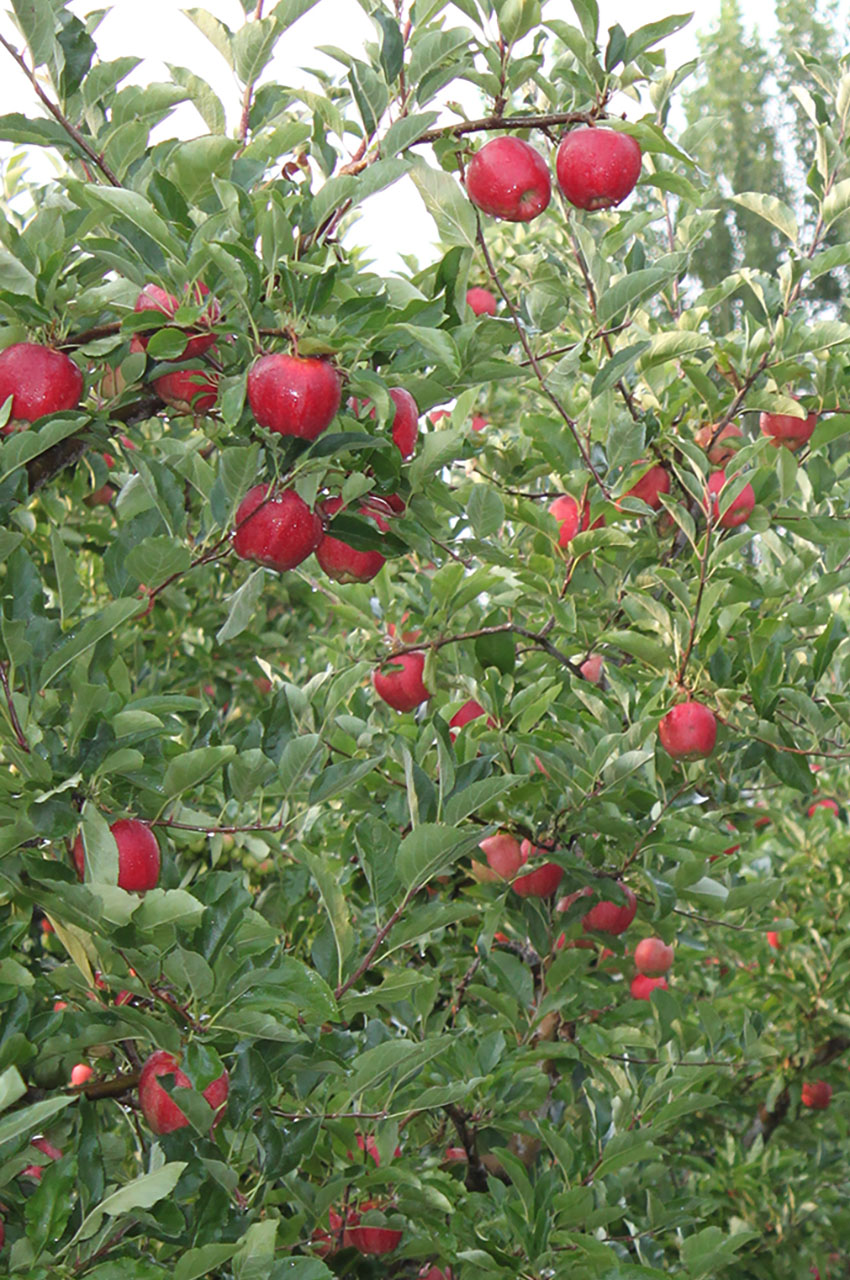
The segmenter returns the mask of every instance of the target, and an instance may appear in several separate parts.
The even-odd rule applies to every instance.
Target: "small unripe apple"
[[[810,1082],[804,1082],[802,1086],[801,1099],[802,1105],[808,1108],[822,1110],[829,1106],[833,1090],[832,1086],[821,1080]]]
[[[654,510],[659,510],[662,505],[660,495],[669,493],[671,488],[670,478],[666,468],[659,463],[648,468],[638,481],[625,494],[643,501]]]
[[[195,335],[189,338],[179,359],[191,359],[201,355],[216,342],[216,334],[206,331],[220,319],[220,306],[216,299],[211,299],[197,327],[186,331]],[[133,312],[156,311],[172,320],[180,304],[177,297],[153,283],[146,285],[137,298]],[[192,287],[186,286],[184,291],[190,298],[191,302],[200,304],[210,294],[207,286],[199,282]],[[150,334],[138,333],[133,336],[142,350],[146,349],[150,340]]]
[[[64,353],[36,343],[16,343],[0,352],[0,407],[10,395],[12,399],[10,417],[0,432],[5,436],[48,414],[75,409],[79,404],[83,389],[83,376],[77,365]]]
[[[341,539],[325,533],[316,550],[316,557],[321,567],[328,576],[342,583],[371,581],[385,564],[385,557],[377,550],[359,550],[350,546]],[[334,497],[321,504],[322,519],[327,520],[343,507],[342,497]],[[386,522],[372,510],[362,505],[358,514],[371,519],[385,532],[388,527]]]
[[[483,212],[494,217],[514,222],[528,222],[545,210],[551,200],[551,181],[546,161],[530,144],[516,137],[505,135],[490,140],[472,158],[467,167],[465,178],[466,189],[472,203]]]
[[[545,862],[534,870],[513,880],[510,888],[521,897],[548,897],[555,893],[564,873],[563,868],[554,862]],[[546,851],[535,846],[526,838],[519,847],[523,865],[533,858],[548,856]]]
[[[714,750],[717,734],[717,723],[713,712],[701,703],[691,700],[676,705],[660,720],[658,733],[661,745],[669,755],[675,759],[690,760],[708,757]]]
[[[811,438],[818,421],[818,413],[812,412],[805,418],[799,418],[791,415],[762,412],[759,419],[761,433],[772,440],[775,447],[783,446],[793,451],[797,450]]]
[[[711,503],[712,519],[723,528],[728,529],[736,528],[747,521],[755,505],[755,495],[751,485],[747,483],[734,500],[720,515],[720,502],[718,496],[727,482],[725,471],[716,471],[709,476],[707,484],[707,497],[704,505],[707,511]]]
[[[493,873],[493,878],[511,881],[525,861],[522,854],[520,843],[508,832],[500,832],[481,841],[479,846],[485,854],[489,867]]]
[[[695,442],[707,452],[708,460],[717,467],[723,467],[734,456],[736,449],[722,442],[736,439],[740,440],[744,438],[741,429],[731,421],[718,432],[716,424],[706,424],[699,428],[695,434]]]
[[[622,903],[609,900],[603,900],[597,903],[582,918],[582,926],[585,931],[595,931],[618,935],[624,932],[632,922],[637,910],[637,900],[632,890],[626,885],[618,882],[618,886],[626,900]]]
[[[118,848],[118,887],[131,892],[144,892],[155,887],[159,880],[161,861],[159,846],[155,836],[147,824],[137,819],[120,819],[109,826]],[[72,851],[77,871],[82,880],[85,875],[85,853],[82,835],[78,833]]]
[[[815,800],[810,806],[807,811],[807,815],[810,819],[818,808],[824,808],[836,816],[840,813],[838,804],[834,799],[823,797]]]
[[[632,998],[640,1000],[649,1000],[653,989],[668,989],[668,984],[666,978],[649,976],[644,974],[637,974],[632,980],[630,986],[630,993]]]
[[[396,710],[402,712],[411,712],[432,697],[422,680],[426,656],[421,652],[415,651],[388,657],[372,674],[374,688],[383,701]]]
[[[252,412],[259,425],[279,434],[313,441],[329,426],[339,409],[341,400],[341,378],[334,366],[326,359],[314,357],[303,358],[283,353],[273,353],[260,357],[250,369],[247,379],[247,395]]]
[[[661,975],[669,971],[673,963],[674,955],[674,948],[670,945],[664,943],[663,939],[656,937],[649,937],[641,940],[636,946],[634,956],[635,966],[639,973],[650,976]]]
[[[218,395],[218,376],[213,370],[199,369],[177,370],[161,376],[153,381],[153,389],[163,402],[181,413],[202,415],[206,413],[215,405]]]
[[[592,210],[605,209],[620,204],[632,191],[640,176],[642,159],[641,147],[631,135],[595,126],[572,129],[562,140],[556,156],[556,172],[559,185],[567,201],[579,209]]]
[[[495,316],[497,308],[497,301],[494,295],[487,289],[476,286],[468,290],[466,296],[466,302],[476,316],[486,315]]]
[[[320,516],[309,508],[294,489],[286,489],[269,497],[270,485],[260,484],[250,490],[237,508],[233,546],[239,557],[279,571],[293,569],[315,551],[324,536],[324,527]]]
[[[184,1112],[158,1081],[158,1076],[169,1075],[174,1077],[174,1086],[192,1088],[192,1083],[180,1068],[178,1059],[168,1051],[158,1049],[148,1057],[142,1068],[139,1081],[139,1103],[148,1125],[158,1135],[166,1134],[189,1125],[189,1121]],[[223,1116],[229,1089],[229,1074],[224,1070],[221,1075],[205,1088],[202,1095],[216,1113],[212,1127],[216,1125]]]
[[[70,1082],[72,1086],[79,1087],[85,1084],[93,1076],[93,1069],[90,1065],[83,1063],[77,1063],[72,1067],[70,1078]]]

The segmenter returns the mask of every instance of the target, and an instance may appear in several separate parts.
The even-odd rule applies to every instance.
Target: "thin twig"
[[[8,668],[6,663],[0,662],[0,678],[7,706],[10,722],[19,747],[26,753],[30,753],[30,747],[22,728],[14,706],[12,693],[8,679]]]
[[[411,887],[407,892],[399,905],[389,918],[386,923],[378,932],[373,942],[355,971],[345,982],[338,985],[335,991],[335,997],[338,1001],[359,979],[366,972],[380,947],[387,936],[421,886],[417,884]]]

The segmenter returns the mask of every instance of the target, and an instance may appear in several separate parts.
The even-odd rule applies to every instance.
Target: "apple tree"
[[[847,1276],[848,875],[848,323],[818,284],[845,281],[850,252],[833,231],[850,206],[850,73],[806,55],[812,166],[794,209],[770,190],[730,194],[781,246],[773,266],[744,262],[706,282],[703,252],[723,211],[713,176],[699,165],[702,122],[678,128],[677,90],[694,68],[669,66],[663,43],[687,17],[601,32],[596,0],[363,1],[374,35],[359,52],[323,46],[337,70],[279,84],[273,56],[311,0],[233,3],[229,24],[199,8],[188,14],[233,72],[233,103],[176,62],[163,83],[138,83],[135,57],[98,58],[98,11],[83,19],[62,0],[11,0],[0,43],[32,85],[34,109],[0,117],[7,157],[0,236],[0,1210],[3,1272],[23,1280],[251,1280],[706,1277]],[[424,201],[440,246],[381,273],[356,221],[361,205],[392,187],[395,217]],[[27,177],[30,149],[47,148],[57,176],[43,184]],[[195,109],[196,137],[168,136],[173,111]]]

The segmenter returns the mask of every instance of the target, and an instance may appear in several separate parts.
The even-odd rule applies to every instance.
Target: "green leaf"
[[[226,25],[207,11],[196,8],[182,10],[187,16],[221,55],[233,70],[235,63],[232,46],[233,42],[233,34]]]
[[[221,1266],[232,1258],[239,1245],[235,1243],[223,1244],[213,1243],[184,1251],[176,1261],[172,1272],[173,1280],[194,1280],[211,1275]]]
[[[44,664],[39,677],[40,687],[45,688],[73,661],[116,630],[124,623],[141,612],[142,608],[139,599],[124,599],[112,602],[97,614],[87,620],[62,644],[57,648]]]
[[[179,755],[168,764],[162,783],[162,792],[167,798],[172,798],[190,789],[197,787],[200,782],[207,778],[236,755],[236,747],[232,745],[205,747],[187,751]]]
[[[131,190],[87,184],[76,189],[83,203],[87,204],[97,212],[111,213],[123,217],[148,236],[168,254],[179,260],[186,253],[180,241],[150,203],[140,193]]]
[[[466,510],[469,520],[477,537],[485,538],[498,532],[504,522],[505,516],[504,503],[496,490],[485,484],[478,484],[472,487]]]
[[[77,576],[74,560],[57,528],[52,528],[50,534],[51,548],[59,595],[60,607],[63,624],[75,613],[84,596],[84,589]]]
[[[439,113],[435,111],[428,111],[403,117],[393,123],[387,131],[381,144],[381,152],[384,157],[391,157],[404,151],[436,123],[439,118]]]
[[[733,201],[749,211],[761,217],[781,231],[795,245],[799,237],[799,230],[793,211],[778,198],[758,192],[746,192],[730,197]]]
[[[516,786],[526,781],[522,774],[487,778],[472,782],[461,790],[454,793],[447,799],[444,810],[444,818],[446,823],[453,826],[458,824],[466,817],[477,812],[480,808],[508,792]]]
[[[234,68],[238,79],[244,84],[253,83],[267,65],[273,53],[276,41],[283,32],[274,15],[243,25],[234,35],[231,44]]]
[[[216,642],[223,643],[242,633],[250,624],[262,594],[267,575],[263,569],[256,569],[234,593],[225,599],[223,603],[230,603],[226,620],[216,634]]]
[[[171,1194],[187,1166],[186,1162],[168,1162],[154,1172],[141,1175],[102,1200],[85,1218],[73,1240],[88,1239],[98,1230],[104,1216],[117,1217],[129,1213],[135,1209],[148,1209]]]
[[[186,572],[191,564],[191,554],[188,547],[177,539],[167,536],[157,536],[144,539],[130,550],[125,561],[128,571],[142,584],[151,589],[157,588],[174,575]]]
[[[26,1093],[27,1088],[16,1066],[9,1066],[0,1075],[0,1111],[5,1110],[16,1102]]]
[[[44,1128],[47,1122],[77,1100],[74,1096],[51,1097],[35,1103],[27,1107],[12,1112],[0,1120],[0,1146],[24,1134],[35,1133]]]
[[[315,6],[318,0],[279,0],[273,11],[273,16],[283,32],[291,26],[302,16]]]
[[[477,226],[474,208],[456,180],[441,170],[432,169],[421,157],[416,157],[410,175],[436,225],[441,238],[446,244],[472,247],[476,246]]]
[[[17,21],[32,54],[33,63],[36,67],[44,64],[50,60],[53,54],[55,43],[56,20],[50,0],[11,0]]]
[[[92,801],[88,799],[83,806],[82,819],[82,836],[85,853],[85,879],[87,883],[118,886],[119,858],[117,843],[106,820]]]
[[[399,848],[396,866],[397,874],[407,889],[417,885],[424,885],[427,881],[451,867],[459,858],[475,849],[480,841],[480,831],[460,834],[451,827],[433,823],[422,823],[404,838]]]
[[[637,303],[655,295],[671,278],[671,272],[664,268],[654,267],[630,272],[623,276],[604,292],[599,300],[597,311],[600,324],[607,325]]]
[[[828,227],[850,209],[850,178],[837,182],[824,200],[822,208],[824,227]]]

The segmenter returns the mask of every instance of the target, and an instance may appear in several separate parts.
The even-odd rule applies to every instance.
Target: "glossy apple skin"
[[[180,304],[177,297],[158,286],[151,283],[144,286],[134,305],[134,312],[155,311],[169,318],[173,318]],[[194,358],[200,356],[216,342],[215,333],[199,333],[195,330],[188,331],[197,335],[189,338],[180,357],[181,360]],[[220,308],[218,302],[212,298],[201,321],[200,328],[207,329],[220,318]],[[208,287],[200,282],[192,287],[191,301],[199,303],[210,294]],[[134,335],[133,342],[138,342],[140,349],[146,349],[151,335],[140,333]],[[190,293],[187,285],[186,293]]]
[[[504,135],[487,142],[472,158],[467,167],[465,180],[467,192],[472,203],[483,212],[491,216],[513,222],[528,222],[545,210],[551,200],[551,180],[545,160],[530,144],[516,137]]]
[[[555,893],[564,873],[563,867],[547,861],[532,871],[513,880],[511,887],[517,895],[524,898],[529,897],[545,898]],[[532,857],[545,856],[545,851],[536,847],[527,839],[522,842],[520,849],[523,865]]]
[[[620,204],[635,187],[641,172],[642,153],[639,144],[630,135],[599,127],[584,127],[571,130],[560,143],[556,158],[556,173],[559,186],[566,199],[575,207],[587,210],[605,209]]]
[[[153,381],[154,391],[164,403],[182,413],[199,415],[207,413],[216,403],[218,396],[218,376],[212,371],[201,369],[185,369],[165,374]]]
[[[325,533],[316,550],[316,558],[324,572],[331,578],[342,583],[367,582],[374,578],[385,563],[385,557],[378,551],[363,551],[352,547],[340,539]],[[334,497],[322,504],[322,517],[327,520],[343,507],[342,497]],[[386,529],[386,523],[373,515],[365,506],[359,509],[359,515],[373,518],[380,527]]]
[[[635,966],[639,973],[648,976],[657,976],[668,972],[673,963],[674,955],[674,948],[657,937],[649,937],[641,940],[636,946],[634,956]]]
[[[707,424],[698,429],[694,438],[696,443],[707,452],[708,459],[714,466],[723,467],[734,455],[737,450],[722,442],[736,439],[740,440],[744,439],[742,431],[731,421],[718,432],[715,424]]]
[[[190,1121],[174,1100],[158,1082],[158,1076],[170,1075],[174,1076],[174,1086],[192,1088],[192,1083],[181,1069],[177,1058],[166,1050],[156,1050],[146,1061],[142,1068],[139,1081],[139,1102],[147,1123],[154,1133],[162,1135],[187,1126]],[[212,1127],[216,1125],[223,1116],[229,1089],[229,1075],[225,1071],[204,1089],[202,1095],[216,1114]]]
[[[449,729],[451,737],[455,739],[459,730],[472,721],[488,714],[476,699],[468,699],[449,721]],[[496,723],[492,716],[487,716],[487,725],[491,728],[496,728]]]
[[[159,846],[155,836],[147,824],[137,819],[120,819],[109,826],[118,847],[118,887],[131,892],[144,892],[155,887],[159,881],[161,862]],[[85,855],[82,836],[78,833],[73,846],[73,856],[80,879],[85,877]]]
[[[301,358],[283,353],[273,353],[259,357],[247,376],[247,395],[252,412],[258,424],[279,434],[313,441],[329,426],[340,407],[342,385],[340,375],[328,360],[312,357]]]
[[[487,289],[480,287],[473,287],[467,291],[466,302],[476,316],[486,315],[495,316],[497,307],[496,297]]]
[[[701,703],[691,700],[676,705],[660,720],[658,732],[662,747],[674,759],[691,760],[709,757],[712,753],[716,743],[717,723],[713,712]]]
[[[799,448],[810,439],[816,427],[818,419],[817,413],[813,412],[803,419],[790,415],[761,412],[759,420],[760,431],[763,435],[770,438],[776,447],[784,446],[793,451]]]
[[[836,816],[839,816],[839,807],[836,801],[831,798],[820,798],[813,802],[807,811],[807,816],[811,818],[817,809],[822,808],[826,809]]]
[[[488,865],[493,874],[492,878],[511,881],[525,861],[522,854],[520,844],[510,833],[500,832],[481,841],[479,846],[485,854]]]
[[[405,461],[411,458],[415,450],[419,428],[419,411],[413,396],[403,388],[393,388],[388,392],[396,410],[392,421],[391,432],[393,440]]]
[[[643,974],[637,974],[632,980],[630,986],[630,993],[633,998],[639,1000],[649,1000],[653,989],[668,989],[667,978],[650,976]]]
[[[579,505],[571,495],[565,494],[555,499],[548,509],[550,514],[559,522],[559,532],[558,545],[565,550],[578,532],[587,530],[589,521],[589,513],[586,508],[580,512]]]
[[[669,493],[671,488],[670,478],[668,472],[660,463],[650,467],[632,487],[628,490],[626,495],[639,499],[655,510],[659,510],[662,504],[660,495]]]
[[[390,657],[379,667],[374,670],[372,676],[373,684],[378,696],[392,708],[401,712],[410,712],[430,699],[431,695],[422,681],[425,662],[425,654],[416,651]]]
[[[63,353],[37,343],[17,343],[8,347],[0,353],[0,406],[12,395],[11,415],[0,433],[6,435],[50,413],[75,409],[79,405],[83,389],[83,375],[77,365]]]
[[[718,496],[727,482],[725,472],[719,470],[708,477],[706,510],[710,501],[714,521],[721,527],[727,529],[737,528],[748,519],[755,505],[755,495],[751,485],[747,483],[730,506],[720,515],[720,502]]]
[[[811,1082],[804,1082],[802,1086],[801,1099],[802,1105],[811,1109],[825,1110],[829,1106],[832,1094],[832,1088],[828,1083],[819,1080]]]
[[[619,884],[626,901],[622,903],[605,900],[599,902],[582,917],[582,926],[585,931],[595,931],[618,935],[622,933],[628,928],[635,916],[637,909],[637,902],[634,894],[628,886]]]
[[[315,551],[324,536],[324,528],[320,516],[309,508],[293,489],[284,490],[267,499],[269,485],[261,484],[251,489],[241,503],[236,513],[236,530],[233,542],[234,550],[239,557],[279,571],[285,571],[295,567]]]

